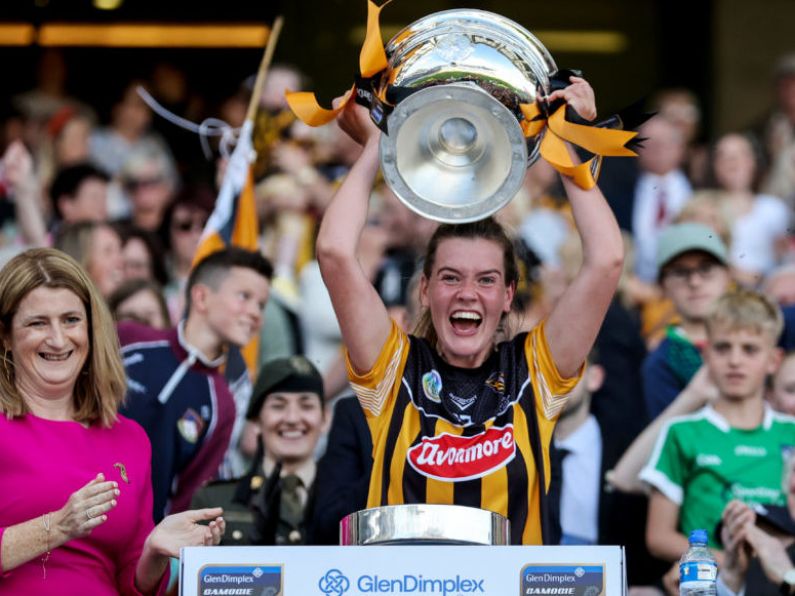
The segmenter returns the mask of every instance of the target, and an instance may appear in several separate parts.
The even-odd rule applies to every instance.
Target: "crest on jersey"
[[[425,396],[431,401],[437,403],[441,403],[442,380],[439,372],[434,369],[424,374],[422,378],[422,385]]]
[[[180,434],[188,443],[196,444],[204,428],[205,424],[199,413],[189,407],[177,422],[177,427]]]

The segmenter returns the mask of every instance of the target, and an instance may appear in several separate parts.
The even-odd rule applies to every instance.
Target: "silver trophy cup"
[[[494,13],[472,9],[458,9],[431,14],[406,27],[386,45],[388,68],[374,84],[373,91],[395,107],[387,119],[388,134],[382,136],[380,151],[381,165],[387,184],[406,205],[421,215],[441,222],[462,223],[481,219],[496,212],[513,198],[521,186],[527,167],[537,159],[540,137],[526,139],[520,124],[522,116],[519,106],[545,100],[550,91],[550,76],[558,70],[552,57],[536,37],[515,22]]]
[[[340,544],[345,546],[356,545],[408,545],[412,544],[483,545],[508,545],[510,541],[510,521],[497,513],[475,508],[450,505],[426,504],[404,504],[366,509],[346,516],[340,523]]]

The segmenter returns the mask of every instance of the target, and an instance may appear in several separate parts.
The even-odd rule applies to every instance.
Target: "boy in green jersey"
[[[649,462],[640,477],[652,487],[646,535],[649,552],[662,559],[674,562],[687,550],[689,531],[699,528],[708,529],[711,548],[721,548],[715,530],[725,506],[732,498],[748,503],[784,505],[786,496],[782,490],[782,475],[785,450],[795,445],[795,418],[775,413],[764,401],[765,379],[776,371],[782,357],[776,343],[783,325],[780,309],[763,295],[745,290],[736,290],[721,297],[707,320],[707,341],[704,357],[709,373],[720,394],[714,403],[691,415],[672,419],[661,433]]]

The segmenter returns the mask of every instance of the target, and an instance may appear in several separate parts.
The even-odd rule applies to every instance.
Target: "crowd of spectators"
[[[143,424],[155,446],[155,521],[195,503],[242,511],[225,544],[334,544],[339,518],[365,506],[372,447],[365,422],[348,385],[340,330],[313,251],[318,225],[337,186],[357,157],[359,149],[335,124],[312,130],[293,118],[283,99],[283,90],[303,87],[305,78],[289,66],[275,66],[269,74],[255,129],[255,166],[261,261],[228,260],[196,276],[191,263],[225,168],[225,158],[218,145],[206,162],[146,106],[136,87],[170,89],[162,103],[186,111],[191,104],[183,74],[170,65],[159,65],[149,81],[129,81],[110,109],[42,88],[11,98],[1,133],[0,261],[29,248],[52,246],[70,254],[86,271],[118,322],[129,386],[125,412]],[[705,526],[720,563],[727,562],[729,588],[740,591],[748,566],[743,553],[767,542],[747,526],[763,519],[758,507],[781,507],[794,500],[790,458],[795,445],[795,358],[787,352],[795,347],[795,57],[783,57],[773,71],[772,107],[764,120],[708,139],[700,128],[701,105],[686,89],[669,89],[654,95],[649,106],[656,114],[639,131],[645,139],[638,160],[607,159],[599,183],[624,233],[627,256],[620,285],[583,375],[558,423],[552,462],[561,544],[625,544],[630,582],[637,594],[673,591],[675,564],[691,530]],[[548,164],[540,161],[529,168],[523,189],[496,217],[514,235],[521,274],[513,307],[498,331],[508,339],[546,318],[582,263],[582,252],[559,180]],[[407,209],[382,182],[373,193],[369,218],[359,246],[359,260],[398,325],[409,332],[418,320],[419,259],[436,225]],[[242,344],[257,335],[259,377],[253,385],[219,372],[229,344]],[[229,286],[245,287],[252,313],[246,331],[233,329],[240,321],[219,317]],[[216,108],[232,129],[240,127],[251,86],[249,81]],[[213,385],[204,400],[179,394],[207,380]],[[159,420],[141,396],[168,406],[172,417]],[[759,572],[755,582],[780,584],[784,577]],[[176,352],[172,368],[162,375],[164,349]],[[788,545],[795,535],[775,532]]]

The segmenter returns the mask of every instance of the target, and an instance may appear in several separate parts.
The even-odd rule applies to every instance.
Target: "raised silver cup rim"
[[[380,161],[385,179],[394,192],[412,210],[422,216],[444,223],[466,223],[479,220],[493,214],[513,199],[521,185],[525,176],[528,160],[527,142],[519,122],[510,110],[474,83],[463,82],[424,88],[412,94],[398,104],[389,119],[390,129],[399,131],[390,135],[382,135],[380,142]],[[493,118],[499,121],[508,137],[512,152],[508,175],[503,181],[498,190],[485,200],[456,206],[437,202],[430,192],[420,195],[417,189],[413,189],[400,173],[398,168],[397,149],[401,125],[416,112],[436,101],[448,101],[452,99],[467,103],[490,111]]]

